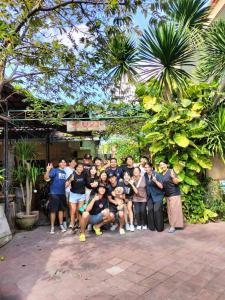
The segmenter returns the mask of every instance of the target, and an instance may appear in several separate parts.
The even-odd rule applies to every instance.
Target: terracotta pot
[[[21,229],[27,230],[31,230],[36,223],[37,223],[39,216],[39,211],[32,211],[30,215],[26,215],[25,212],[20,212],[16,214],[16,223],[19,227]]]

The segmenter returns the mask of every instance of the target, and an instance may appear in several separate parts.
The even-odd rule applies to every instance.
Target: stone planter
[[[27,230],[31,230],[37,222],[39,217],[39,211],[32,211],[30,215],[26,215],[25,212],[20,212],[16,214],[16,223],[19,227],[21,229]]]
[[[15,231],[15,216],[16,212],[15,207],[15,194],[9,194],[8,197],[8,209],[9,209],[7,218],[8,220],[9,225],[12,232],[13,234]],[[2,194],[0,194],[0,204],[2,204],[4,208],[4,196],[3,194]]]

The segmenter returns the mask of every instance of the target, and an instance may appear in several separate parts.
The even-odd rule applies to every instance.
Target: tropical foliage
[[[201,58],[199,66],[197,70],[197,74],[202,81],[207,81],[218,80],[221,84],[221,89],[224,90],[225,88],[225,79],[224,81],[225,75],[225,20],[218,20],[220,21],[213,22],[213,24],[209,26],[205,35],[204,42],[202,46],[201,54]]]
[[[207,147],[210,151],[211,156],[217,156],[221,157],[225,164],[225,108],[224,106],[220,106],[217,111],[212,114],[207,118],[208,126],[208,133],[209,133],[207,141]]]
[[[35,145],[25,140],[21,140],[16,143],[15,152],[16,155],[19,161],[19,163],[15,170],[14,169],[14,174],[16,179],[19,183],[21,188],[23,200],[24,205],[26,209],[26,214],[29,215],[31,211],[31,204],[33,193],[33,187],[34,187],[38,177],[40,174],[40,169],[35,166],[34,164],[34,160],[36,153],[35,149]]]
[[[171,104],[164,102],[158,97],[152,95],[148,95],[148,84],[145,89],[142,85],[142,96],[138,90],[139,94],[143,99],[144,105],[150,116],[143,127],[143,138],[145,145],[148,145],[150,154],[152,159],[156,165],[162,160],[168,161],[170,167],[174,169],[181,181],[180,185],[183,195],[184,200],[183,205],[186,218],[190,222],[205,222],[216,217],[216,216],[205,203],[207,192],[202,182],[204,170],[212,167],[210,156],[214,150],[217,155],[221,149],[224,149],[224,131],[223,124],[225,119],[223,117],[224,110],[222,107],[218,112],[218,122],[212,123],[215,116],[211,118],[212,124],[208,119],[208,115],[209,103],[212,96],[213,86],[216,90],[216,85],[201,84],[197,85],[189,83],[189,87],[184,91],[183,97],[179,98],[174,94]],[[220,142],[215,143],[215,141],[209,142],[213,138]]]
[[[2,95],[2,89],[5,84],[19,83],[26,87],[32,87],[32,91],[38,95],[59,101],[65,97],[79,100],[85,97],[99,96],[99,89],[108,85],[107,77],[102,66],[102,45],[110,34],[118,30],[118,23],[121,28],[133,28],[131,15],[136,13],[137,9],[145,9],[144,1],[129,0],[125,1],[110,0],[105,2],[80,0],[68,1],[54,0],[50,1],[30,0],[23,1],[3,0],[0,7],[0,96]]]
[[[141,70],[140,74],[141,80],[146,81],[154,77],[159,83],[160,92],[162,91],[165,99],[169,102],[175,83],[180,90],[186,86],[186,81],[190,76],[188,72],[184,70],[184,67],[193,65],[192,57],[195,51],[190,46],[190,36],[184,27],[177,27],[172,23],[166,23],[156,27],[145,30],[144,34],[140,41],[140,47],[139,54],[140,62],[139,66]]]
[[[201,29],[205,26],[208,21],[209,10],[208,1],[208,0],[177,0],[173,1],[169,1],[169,4],[168,15],[174,20],[178,23],[186,26],[190,29],[197,28],[197,29]]]

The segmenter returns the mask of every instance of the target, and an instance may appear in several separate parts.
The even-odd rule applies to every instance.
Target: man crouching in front
[[[106,186],[103,184],[99,184],[99,185],[95,194],[91,197],[89,202],[86,207],[86,208],[82,213],[82,207],[79,211],[82,215],[81,219],[80,220],[80,235],[79,239],[81,242],[85,242],[86,240],[85,232],[87,224],[91,224],[93,225],[93,229],[95,232],[97,236],[103,235],[102,234],[101,227],[105,224],[106,224],[113,221],[114,217],[113,213],[110,213],[109,209],[109,205],[106,193]]]

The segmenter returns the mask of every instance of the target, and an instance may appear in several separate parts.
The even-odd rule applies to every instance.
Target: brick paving
[[[135,299],[142,300],[184,300],[188,299],[197,300],[225,300],[225,222],[202,225],[187,225],[185,229],[170,235],[165,231],[161,233],[147,231],[128,233],[122,237],[118,233],[104,232],[103,236],[97,237],[90,232],[86,243],[79,243],[78,235],[74,235],[69,232],[64,233],[58,232],[53,236],[48,233],[49,227],[41,227],[29,232],[20,232],[16,234],[11,242],[0,249],[0,255],[5,256],[5,260],[0,262],[0,300],[81,300],[86,299],[95,300],[122,299],[131,300]]]

